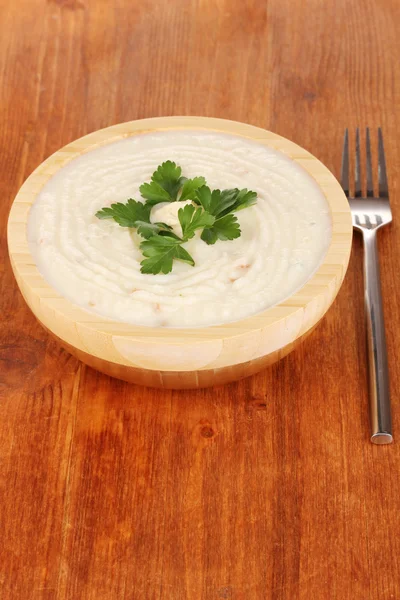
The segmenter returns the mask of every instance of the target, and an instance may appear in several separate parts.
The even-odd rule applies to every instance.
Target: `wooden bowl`
[[[128,122],[97,131],[69,144],[51,156],[34,171],[21,188],[13,203],[8,224],[8,243],[12,267],[19,287],[27,303],[42,325],[50,332],[73,354],[87,364],[107,374],[141,385],[164,388],[198,388],[221,384],[251,375],[290,352],[301,339],[315,327],[332,303],[341,285],[347,268],[352,243],[352,224],[348,202],[338,182],[323,164],[305,150],[288,140],[268,131],[242,123],[203,117],[163,117]],[[44,184],[64,165],[79,155],[97,147],[122,138],[147,132],[171,129],[202,129],[228,133],[245,137],[284,153],[305,169],[315,180],[324,194],[331,210],[332,226],[332,239],[324,260],[317,271],[303,287],[286,300],[254,316],[229,324],[203,328],[177,329],[141,327],[110,320],[89,312],[64,298],[48,284],[39,272],[29,249],[27,235],[27,224],[30,209]]]

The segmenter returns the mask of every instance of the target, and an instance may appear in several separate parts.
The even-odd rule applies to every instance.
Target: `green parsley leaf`
[[[204,186],[196,191],[196,202],[201,204],[205,210],[216,217],[222,216],[224,212],[229,212],[231,208],[235,203],[238,191],[235,189],[221,191],[218,189],[211,191],[208,186]]]
[[[198,205],[202,205],[203,209],[210,213],[211,199],[211,191],[209,187],[205,185],[204,185],[197,190],[195,195],[194,202]]]
[[[236,188],[219,191],[218,189],[211,191],[206,185],[197,190],[195,201],[197,204],[201,204],[206,211],[218,218],[225,215],[242,209],[252,205],[256,202],[257,195],[256,192],[249,191],[245,189],[240,190]]]
[[[240,237],[241,233],[240,227],[236,217],[231,214],[254,204],[256,202],[257,194],[246,189],[241,190],[237,189],[215,190],[211,191],[206,185],[197,190],[195,201],[202,206],[204,210],[215,217],[215,221],[211,228],[205,227],[200,238],[208,244],[214,244],[218,239],[223,240],[232,240]]]
[[[188,179],[184,182],[179,200],[184,201],[189,199],[192,200],[196,197],[196,191],[200,188],[205,185],[206,181],[204,177],[200,176],[192,179]]]
[[[156,182],[152,181],[154,182],[149,183],[145,183],[141,185],[139,189],[142,197],[146,199],[146,205],[153,206],[159,203],[172,201],[169,193]]]
[[[106,207],[100,210],[96,213],[96,217],[100,219],[114,219],[121,227],[135,227],[135,222],[140,221],[149,222],[151,206],[135,200],[131,198],[125,204],[121,203],[115,203],[110,206],[112,207]]]
[[[218,236],[216,231],[213,227],[211,228],[204,229],[201,235],[201,239],[209,245],[211,245],[215,244],[218,239]]]
[[[181,167],[177,166],[175,162],[168,160],[161,164],[153,174],[151,178],[151,183],[144,183],[140,188],[141,195],[152,205],[162,202],[169,202],[176,201],[178,193],[180,189],[186,180],[187,179],[181,176]]]
[[[186,262],[193,266],[195,265],[195,262],[190,254],[189,254],[181,245],[176,247],[176,254],[175,258],[184,262]]]
[[[223,241],[236,239],[241,236],[241,232],[237,217],[232,214],[228,214],[216,220],[211,228],[205,228],[202,233],[201,239],[210,245],[215,243],[218,239]]]
[[[200,207],[198,208],[190,204],[188,204],[178,211],[178,218],[182,229],[183,237],[185,241],[193,237],[196,230],[201,228],[210,227],[214,224],[215,218]]]
[[[213,190],[212,193],[208,186],[202,186],[196,193],[195,203],[201,204],[204,210],[217,217],[226,209],[230,207],[235,201],[236,190],[225,190],[221,192],[219,189]]]
[[[238,192],[237,193],[234,203],[230,208],[229,212],[236,212],[243,209],[251,206],[255,204],[257,200],[257,193],[253,191],[249,191],[246,189],[241,190],[234,190]]]
[[[169,235],[178,239],[180,239],[172,232],[172,227],[164,223],[154,223],[142,221],[137,221],[135,224],[138,233],[143,237],[147,239],[155,235]]]
[[[217,218],[225,214],[232,211],[232,206],[234,205],[238,190],[234,189],[223,190],[221,191],[217,189],[212,192],[211,207],[211,214],[214,214]]]
[[[140,245],[143,254],[146,258],[141,262],[141,272],[145,274],[155,274],[162,273],[166,274],[171,272],[174,258],[194,265],[194,260],[186,250],[181,247],[182,240],[171,237],[166,235],[164,236],[155,235],[144,241]]]
[[[158,183],[169,195],[172,199],[176,200],[177,194],[183,182],[184,178],[181,177],[181,167],[177,166],[175,162],[168,160],[159,166],[152,176],[152,181]]]

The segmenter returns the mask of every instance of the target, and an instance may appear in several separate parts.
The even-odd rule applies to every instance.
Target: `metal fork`
[[[349,180],[349,138],[347,128],[345,132],[342,160],[341,183],[350,204],[354,228],[362,233],[364,248],[364,277],[369,375],[371,425],[371,441],[376,444],[387,444],[393,442],[392,431],[387,353],[380,283],[380,274],[377,241],[377,229],[393,221],[389,201],[389,196],[382,131],[378,128],[378,191],[374,196],[370,138],[369,128],[366,129],[366,197],[362,197],[360,147],[360,136],[358,127],[356,131],[355,172],[354,197],[350,197]]]

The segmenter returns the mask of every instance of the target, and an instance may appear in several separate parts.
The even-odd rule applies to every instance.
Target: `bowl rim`
[[[19,286],[24,285],[41,305],[86,328],[110,335],[138,340],[167,341],[171,343],[181,343],[184,337],[201,342],[225,338],[265,329],[293,316],[299,311],[307,312],[318,297],[325,297],[328,289],[331,299],[324,312],[329,308],[343,280],[347,267],[351,250],[352,230],[351,214],[347,199],[339,183],[327,167],[306,150],[286,138],[262,128],[240,122],[210,117],[168,116],[136,120],[118,124],[88,134],[68,144],[54,153],[39,165],[22,185],[13,202],[8,221],[8,245],[11,262]],[[30,209],[44,185],[57,171],[75,158],[98,147],[135,135],[146,133],[178,129],[187,130],[208,130],[243,137],[282,152],[302,167],[316,182],[325,197],[330,209],[332,228],[331,240],[324,259],[317,270],[303,286],[283,301],[255,315],[226,324],[191,328],[164,328],[132,325],[104,317],[75,304],[64,297],[48,284],[37,268],[28,244],[27,227]],[[308,330],[320,317],[309,320]]]

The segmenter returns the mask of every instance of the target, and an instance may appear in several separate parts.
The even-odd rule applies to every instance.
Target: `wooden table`
[[[397,353],[400,343],[399,263],[400,259],[400,77],[400,3],[396,0],[304,0],[159,0],[0,0],[2,31],[0,42],[1,123],[1,180],[0,471],[1,515],[0,538],[0,597],[4,600],[219,600],[346,600],[398,600],[400,596],[400,369]],[[276,131],[310,150],[338,176],[344,127],[383,125],[394,214],[394,225],[381,233],[380,244],[396,444],[379,448],[369,443],[363,308],[361,240],[356,239],[348,275],[333,308],[301,348],[258,376],[221,388],[190,392],[161,392],[125,384],[86,368],[59,348],[32,317],[16,287],[7,257],[6,223],[9,206],[23,180],[49,154],[83,134],[114,123],[143,117],[177,114],[205,115],[240,120]]]

